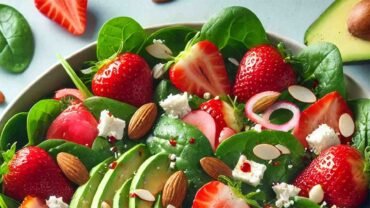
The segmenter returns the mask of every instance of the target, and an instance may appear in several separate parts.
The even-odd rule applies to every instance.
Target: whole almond
[[[1,90],[0,92],[0,104],[4,103],[5,101],[5,97],[3,93],[2,92]]]
[[[168,207],[166,206],[171,205],[175,207],[181,207],[183,201],[184,201],[186,194],[188,185],[187,178],[183,171],[178,171],[174,173],[168,178],[168,179],[165,184],[162,193],[162,203],[163,207]]]
[[[129,138],[135,140],[140,138],[144,136],[152,127],[156,119],[157,115],[157,107],[155,103],[149,103],[142,105],[134,114],[129,123],[128,130],[128,134]]]
[[[87,169],[84,164],[80,161],[80,159],[73,155],[68,153],[63,152],[59,152],[56,158],[56,159],[59,166],[64,174],[68,179],[76,184],[81,185],[82,185],[87,182],[89,178],[89,174]]]
[[[232,177],[232,171],[229,167],[228,165],[227,165],[222,161],[214,157],[203,157],[200,161],[201,166],[206,173],[211,177],[216,180],[217,180],[220,175],[223,175],[228,177]]]
[[[278,99],[280,95],[281,94],[276,92],[276,93],[269,95],[267,95],[261,98],[254,104],[253,108],[253,112],[258,113],[265,111],[266,109],[276,102],[277,98]]]

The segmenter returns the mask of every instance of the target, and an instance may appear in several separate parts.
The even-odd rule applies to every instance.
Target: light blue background
[[[38,12],[32,0],[1,0],[1,2],[13,6],[25,16],[31,26],[34,36],[36,48],[33,60],[29,68],[23,74],[11,74],[0,69],[0,89],[6,96],[7,103],[0,106],[0,114],[4,111],[5,107],[14,100],[17,95],[31,82],[53,64],[56,63],[56,54],[60,54],[66,56],[95,40],[99,29],[104,22],[112,17],[121,16],[129,16],[135,19],[145,27],[170,23],[203,22],[226,6],[241,5],[247,7],[256,13],[268,31],[274,32],[292,39],[298,42],[302,43],[305,30],[330,4],[333,0],[176,0],[170,3],[164,4],[156,4],[149,0],[90,0],[88,3],[88,21],[87,32],[82,36],[74,36],[67,32],[56,24]],[[356,65],[348,67],[346,70],[357,80],[364,83],[369,83],[370,73],[369,65]]]

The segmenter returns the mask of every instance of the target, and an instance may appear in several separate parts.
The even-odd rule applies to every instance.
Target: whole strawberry
[[[153,93],[153,81],[150,68],[144,59],[138,55],[130,53],[125,53],[120,55],[119,55],[114,59],[101,67],[94,76],[92,80],[92,90],[95,95],[114,99],[131,104],[135,106],[140,106],[151,101]]]
[[[291,65],[285,62],[282,56],[276,48],[270,45],[260,45],[249,50],[244,56],[240,63],[239,68],[237,73],[233,90],[233,94],[238,97],[238,101],[246,101],[255,94],[265,91],[277,91],[279,92],[285,89],[290,85],[296,83],[296,75]]]
[[[34,196],[43,199],[47,199],[51,196],[63,197],[63,201],[69,202],[74,192],[74,188],[62,172],[51,156],[44,150],[38,147],[29,146],[31,147],[24,147],[17,152],[8,163],[8,172],[3,175],[3,189],[5,194],[17,200],[21,201],[28,195]]]
[[[368,177],[368,173],[364,172],[365,161],[363,159],[360,153],[353,147],[346,145],[337,145],[339,146],[334,146],[324,151],[316,158],[312,162],[296,179],[294,185],[301,188],[300,195],[304,196],[308,196],[308,193],[313,186],[320,184],[324,191],[324,200],[331,205],[335,205],[339,207],[358,207],[363,203],[367,196],[369,179]]]

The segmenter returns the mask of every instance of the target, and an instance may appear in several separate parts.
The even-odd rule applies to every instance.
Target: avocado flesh
[[[145,161],[139,169],[133,179],[130,189],[130,193],[132,193],[137,189],[143,189],[147,190],[152,193],[156,197],[161,192],[168,178],[173,174],[173,170],[170,169],[170,162],[168,154],[163,153],[159,153],[153,156],[152,156]],[[137,197],[129,197],[129,208],[150,208],[153,206],[154,202],[145,201]]]
[[[119,157],[117,161],[115,169],[109,169],[103,178],[101,182],[98,187],[96,194],[94,195],[92,204],[91,208],[100,208],[103,201],[107,202],[111,207],[113,203],[113,198],[116,192],[122,185],[126,180],[133,176],[135,172],[140,166],[150,155],[149,151],[144,144],[139,144],[132,148],[128,151]]]
[[[78,188],[73,196],[72,200],[69,206],[71,208],[89,208],[92,202],[93,198],[100,183],[105,174],[108,170],[109,165],[114,159],[115,158],[111,157],[102,162],[93,168],[90,172],[90,177],[88,181],[83,185]]]
[[[341,53],[344,62],[361,61],[370,59],[370,41],[363,40],[354,36],[349,33],[347,26],[347,19],[352,9],[360,0],[336,0],[331,5],[307,30],[305,34],[305,44],[308,45],[321,41],[330,42],[336,45],[339,49]]]
[[[128,208],[129,201],[130,188],[132,180],[132,178],[130,178],[124,183],[116,193],[113,199],[113,208]]]

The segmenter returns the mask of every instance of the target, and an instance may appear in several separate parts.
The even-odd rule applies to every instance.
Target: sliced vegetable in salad
[[[99,34],[97,45],[97,60],[89,62],[90,68],[75,72],[67,61],[60,57],[61,62],[77,89],[64,89],[57,91],[53,99],[44,99],[36,103],[29,112],[18,113],[5,124],[0,137],[3,164],[0,169],[3,180],[3,191],[0,196],[0,202],[14,208],[19,203],[49,207],[51,203],[72,207],[162,207],[166,208],[181,207],[205,208],[218,207],[332,207],[365,207],[370,175],[368,99],[348,101],[340,54],[336,46],[328,43],[319,43],[303,49],[297,54],[292,54],[280,45],[273,44],[256,15],[248,9],[240,7],[229,7],[206,22],[200,30],[184,26],[169,26],[147,34],[140,24],[128,17],[117,17],[104,24]],[[20,183],[15,178],[21,178],[27,189],[17,192]],[[37,188],[40,183],[53,188],[41,190]],[[49,184],[45,181],[51,175],[57,179]],[[24,157],[24,162],[19,164],[20,157]]]

